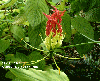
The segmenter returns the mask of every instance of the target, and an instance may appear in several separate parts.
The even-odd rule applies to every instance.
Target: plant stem
[[[55,62],[54,55],[53,57],[55,64],[59,71],[59,76],[60,74],[60,69],[57,65],[56,60]]]
[[[40,60],[36,60],[38,61],[30,64],[33,64],[37,63],[43,60],[48,56],[49,56],[50,53],[47,53],[49,54]]]
[[[96,42],[92,42],[84,43],[73,45],[61,47],[57,47],[59,48],[63,48],[76,46],[88,44],[96,43],[100,43],[100,41],[94,41]]]

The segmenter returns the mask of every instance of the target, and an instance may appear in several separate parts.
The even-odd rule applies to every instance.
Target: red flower
[[[46,33],[47,37],[49,35],[51,30],[52,30],[52,32],[54,32],[53,38],[56,34],[56,24],[58,29],[57,32],[59,33],[60,32],[61,37],[62,35],[61,36],[62,30],[62,28],[60,24],[62,20],[61,17],[62,16],[65,14],[63,13],[67,10],[61,11],[57,10],[57,8],[53,6],[55,9],[56,10],[51,10],[55,12],[51,15],[51,16],[44,13],[43,13],[48,19],[46,27]],[[60,11],[61,13],[62,14],[59,13]],[[53,27],[53,31],[52,29]],[[59,22],[58,23],[58,21],[59,21]]]

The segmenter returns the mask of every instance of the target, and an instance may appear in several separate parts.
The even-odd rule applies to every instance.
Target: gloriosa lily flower
[[[57,10],[57,8],[53,6],[55,9],[56,10],[51,10],[55,12],[51,15],[51,16],[44,13],[43,13],[48,19],[46,27],[46,33],[47,37],[46,37],[44,42],[48,50],[50,50],[52,48],[53,49],[59,47],[62,43],[62,39],[64,39],[64,37],[62,33],[62,26],[60,24],[62,20],[61,17],[62,16],[65,14],[63,13],[67,10],[61,11]],[[62,14],[59,13],[60,11],[61,13]],[[58,29],[57,30],[57,28],[58,28]]]

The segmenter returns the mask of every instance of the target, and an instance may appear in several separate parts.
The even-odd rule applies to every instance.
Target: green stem
[[[49,56],[50,52],[49,54],[40,60],[36,60],[38,61],[30,64],[33,64],[37,63],[43,60],[48,56]]]
[[[51,49],[50,54],[50,60],[53,56],[53,51]]]
[[[54,55],[53,57],[54,61],[57,68],[59,69],[59,67],[58,67],[56,62],[54,58]]]
[[[41,34],[40,32],[39,36],[41,37],[42,43],[43,41]]]
[[[63,48],[76,46],[88,44],[96,43],[100,43],[100,41],[94,41],[96,42],[92,42],[84,43],[73,45],[61,47],[57,47],[59,48]]]
[[[32,48],[40,51],[48,52],[50,51],[46,51],[39,49],[33,47],[27,43],[22,39],[24,43],[25,43]]]

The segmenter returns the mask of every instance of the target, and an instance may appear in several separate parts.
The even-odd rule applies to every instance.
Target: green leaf
[[[11,81],[22,81],[18,78],[16,78]]]
[[[18,41],[20,41],[22,38],[25,39],[25,36],[24,31],[20,26],[14,25],[11,27],[10,28],[11,33],[13,33],[13,37]]]
[[[42,40],[43,39],[47,36],[45,34],[46,25],[46,21],[43,21],[42,23],[38,25],[33,29],[33,27],[29,26],[28,29],[28,35],[30,43],[30,45],[32,45],[34,47],[38,48],[38,47],[42,42]],[[40,37],[39,35],[41,32],[41,35]],[[41,37],[42,35],[42,38],[42,39],[41,40]]]
[[[52,0],[52,2],[56,4],[57,3],[61,0]]]
[[[7,61],[4,65],[3,67],[10,66],[10,64],[14,64],[14,62],[22,62],[20,58],[15,58],[14,54],[9,54],[5,55],[5,60]],[[21,64],[17,65],[19,64],[16,65],[15,63],[15,66],[20,68],[21,66]],[[9,60],[9,61],[8,62],[8,60]],[[7,64],[6,65],[6,63],[7,63]],[[7,69],[8,69],[8,68],[7,67]]]
[[[50,69],[50,70],[46,72],[46,71],[37,70],[30,68],[29,70],[21,69],[9,69],[12,73],[16,75],[21,81],[69,81],[69,80],[65,73],[64,72],[60,72],[60,76],[59,73],[59,71],[58,70],[54,70]]]
[[[36,62],[38,60],[42,59],[44,56],[41,55],[40,52],[35,51],[33,52],[28,56],[30,62],[31,61],[35,61]],[[45,68],[45,60],[43,60],[35,64],[31,64],[34,66],[38,66],[39,67],[35,69],[37,69],[41,70],[39,69],[44,70]]]
[[[48,49],[47,49],[45,44],[43,43],[42,43],[38,46],[42,47],[44,51],[48,51]]]
[[[8,54],[4,56],[6,57],[5,60],[10,60],[14,58],[14,54]]]
[[[47,5],[46,4],[45,0],[28,0],[25,7],[25,14],[29,23],[30,23],[33,28],[34,25],[34,27],[38,25],[43,21],[47,18],[43,15],[42,11],[43,12],[47,14],[49,13],[49,9]]]
[[[60,52],[62,55],[66,55],[64,50],[60,49],[56,49],[53,51],[59,54]]]
[[[17,77],[10,71],[8,71],[5,76],[7,78],[11,79],[15,79]]]
[[[47,0],[47,2],[52,2],[52,0]]]
[[[71,3],[71,12],[77,13],[78,12],[83,9],[79,1],[74,1],[72,2]]]
[[[15,57],[18,58],[20,58],[22,62],[29,62],[29,59],[28,58],[25,54],[17,52],[16,53]]]
[[[85,19],[79,16],[78,16],[75,18],[71,19],[71,23],[74,29],[77,29],[75,30],[82,34],[88,37],[89,38],[94,39],[94,32],[92,27],[89,22]]]
[[[43,70],[46,71],[50,71],[48,70],[53,69],[53,68],[51,64],[50,65],[46,65],[45,69]]]
[[[0,13],[0,20],[4,15],[4,13]]]
[[[51,2],[49,2],[51,5],[55,6],[57,5],[55,3]],[[58,7],[56,7],[56,8],[57,8]]]
[[[39,49],[41,49],[41,46],[43,50],[45,50],[43,52],[45,55],[49,53],[48,52],[44,52],[47,51],[49,51],[44,43],[42,43],[39,45]]]
[[[0,68],[3,64],[2,61],[0,61]]]
[[[100,19],[100,8],[94,8],[85,13],[86,14],[85,17],[86,20],[89,21],[93,22],[98,21],[99,23]]]
[[[8,62],[12,63],[17,62],[22,62],[20,58],[15,58],[14,54],[9,54],[5,55],[6,58],[5,59],[6,61],[11,60]]]
[[[4,24],[3,22],[0,26],[0,37],[1,37],[4,29],[5,29],[7,25],[6,21]]]
[[[86,44],[84,45],[76,46],[75,45],[76,49],[81,56],[83,56],[83,54],[85,54],[92,50],[94,45],[95,44]],[[72,41],[72,45],[75,44],[73,45],[84,43],[92,42],[92,41],[86,38],[80,34],[78,33],[76,33],[74,37],[74,40]]]
[[[95,7],[97,1],[95,0],[90,0],[92,1],[88,1],[90,5],[89,8],[89,10]]]
[[[0,1],[0,5],[1,4],[5,3],[5,1]]]
[[[60,53],[64,52],[60,49],[55,49],[54,52],[62,52]]]
[[[14,3],[18,0],[8,0],[7,2],[0,6],[0,9],[9,7],[10,6],[14,5]]]
[[[0,40],[0,53],[5,51],[10,45],[10,41],[8,40]]]
[[[64,42],[69,42],[71,39],[71,19],[69,15],[67,13],[66,11],[62,17],[62,27],[63,33],[65,36]]]
[[[65,1],[61,2],[59,3],[61,3],[60,6],[59,10],[61,10],[61,11],[65,9],[64,6],[65,8]]]
[[[89,10],[90,2],[89,0],[79,0],[80,7],[84,10],[83,11],[87,12]]]
[[[13,25],[14,24],[21,24],[25,22],[26,21],[25,10],[24,12],[24,7],[21,7],[20,12],[14,19]],[[19,10],[20,9],[16,10],[19,11]]]
[[[14,22],[11,24],[21,24],[25,22],[26,20],[26,16],[24,14],[22,15],[19,14],[16,18],[15,16]]]

